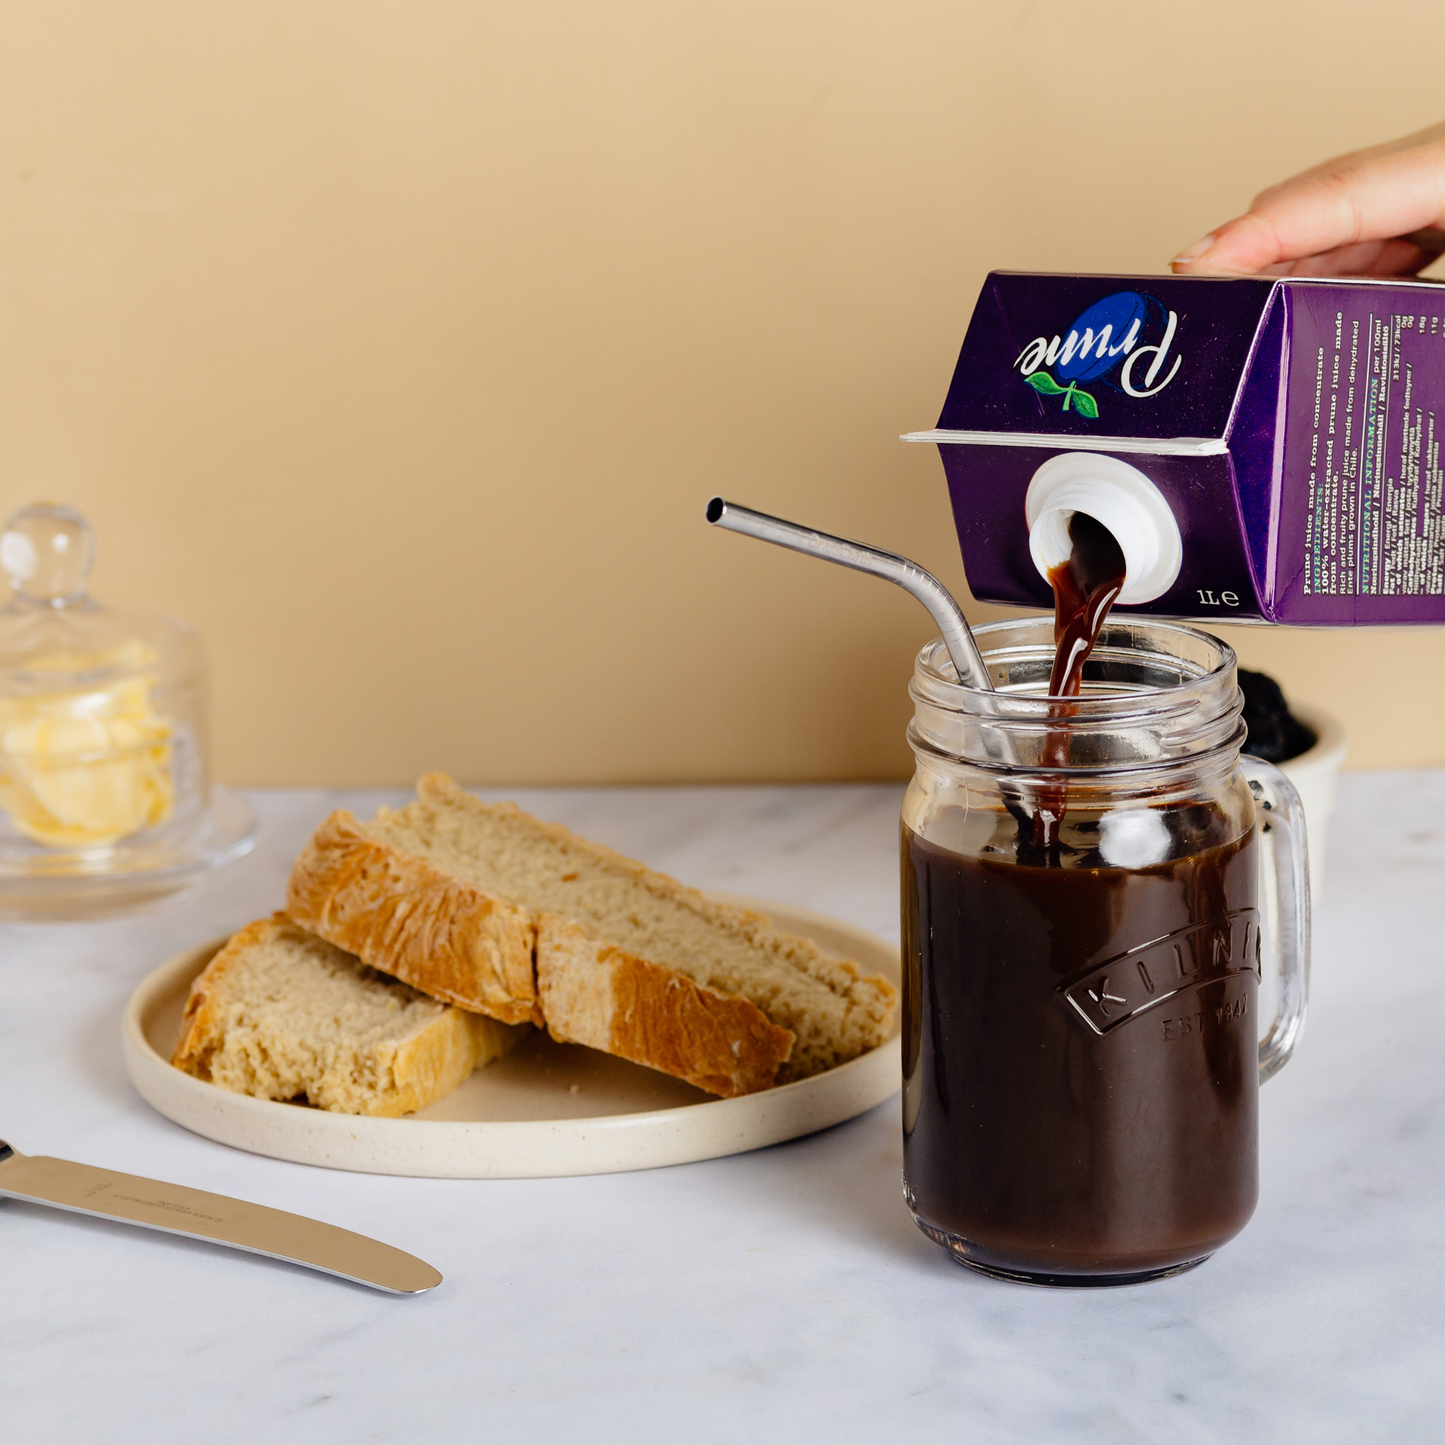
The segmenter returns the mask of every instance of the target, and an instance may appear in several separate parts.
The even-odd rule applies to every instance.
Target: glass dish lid
[[[254,820],[245,801],[211,784],[207,732],[208,680],[204,647],[195,631],[169,618],[108,608],[89,597],[86,585],[95,554],[94,534],[82,514],[67,506],[43,502],[15,512],[0,534],[0,566],[9,582],[10,598],[0,610],[0,917],[92,917],[156,901],[246,851],[254,838]]]

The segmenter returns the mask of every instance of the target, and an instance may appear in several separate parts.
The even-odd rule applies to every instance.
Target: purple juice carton
[[[905,438],[939,444],[969,585],[979,599],[1051,608],[1047,571],[1069,556],[1068,519],[1079,509],[1113,531],[1129,564],[1118,606],[1178,618],[1323,626],[1445,622],[1445,536],[1440,449],[1445,429],[1445,289],[1425,282],[1293,278],[1108,277],[997,272],[988,276],[972,318],[937,428]]]

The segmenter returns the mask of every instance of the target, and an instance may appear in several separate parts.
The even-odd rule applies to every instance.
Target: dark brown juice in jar
[[[1255,830],[1144,868],[1032,865],[1014,856],[960,856],[905,831],[903,837],[905,1171],[910,1207],[926,1233],[976,1268],[1044,1283],[1113,1283],[1196,1263],[1242,1230],[1257,1198],[1257,995],[1259,951]],[[1229,830],[1202,808],[1190,836],[1206,840]]]

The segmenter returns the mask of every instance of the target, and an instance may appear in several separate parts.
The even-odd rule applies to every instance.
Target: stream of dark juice
[[[1049,570],[1048,577],[1055,596],[1055,650],[1048,695],[1057,700],[1079,696],[1084,666],[1126,578],[1126,561],[1115,537],[1095,519],[1077,511],[1070,519],[1071,554],[1067,561]],[[1037,788],[1031,803],[1032,831],[1026,845],[1034,860],[1058,866],[1059,831],[1066,803],[1066,786],[1060,781]],[[1047,735],[1039,762],[1043,768],[1065,768],[1069,759],[1069,734],[1062,726]],[[1062,700],[1051,705],[1051,717],[1063,721],[1074,713],[1070,704]]]
[[[1255,833],[1237,837],[1224,813],[1207,801],[1159,815],[1173,832],[1169,861],[1136,868],[1109,867],[1098,848],[1065,852],[1060,832],[1069,800],[1062,783],[1034,790],[1012,846],[981,856],[950,852],[903,829],[905,1174],[910,1207],[926,1232],[965,1262],[1005,1275],[1043,1282],[1119,1282],[1195,1263],[1243,1229],[1257,1196],[1257,993],[1259,942]],[[1051,574],[1056,596],[1056,651],[1050,696],[1078,696],[1083,665],[1123,581],[1123,559],[1111,535],[1076,513],[1071,563]],[[1044,742],[1045,767],[1068,764],[1069,730],[1062,726]],[[1062,722],[1073,709],[1062,700],[1053,713]]]

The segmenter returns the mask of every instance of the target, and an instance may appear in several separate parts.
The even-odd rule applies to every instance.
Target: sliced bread
[[[339,1112],[389,1117],[419,1110],[448,1094],[477,1067],[503,1055],[526,1030],[445,1005],[362,964],[359,959],[278,915],[240,929],[193,982],[173,1063],[187,1073],[234,1092],[275,1100],[305,1099],[315,1106]]]
[[[554,1037],[585,1042],[699,1082],[729,1055],[738,1062],[730,1078],[703,1085],[726,1095],[815,1074],[859,1055],[889,1037],[897,996],[893,985],[778,929],[757,913],[711,901],[664,875],[507,804],[486,805],[440,774],[421,778],[416,801],[360,825],[348,814],[332,814],[298,858],[288,889],[288,913],[375,966],[468,1007],[496,1011],[497,981],[506,979],[512,1008],[541,1013]],[[489,949],[500,940],[489,909],[520,908],[533,930],[536,972],[529,989],[519,957],[494,963]],[[448,942],[437,969],[442,985],[454,983],[459,958],[487,960],[471,999],[433,989],[427,939],[439,936]],[[451,924],[440,910],[458,906],[471,923]],[[382,898],[383,876],[410,892]],[[747,1002],[762,1016],[724,1007]],[[795,1036],[789,1052],[781,1034]]]
[[[552,915],[538,915],[538,987],[550,1035],[560,1040],[579,1043],[679,1077],[711,1093],[729,1097],[769,1088],[791,1051],[795,1035],[771,1022],[754,1003],[702,986],[676,970],[599,943],[578,926]]]
[[[425,850],[399,847],[372,826],[363,826],[343,809],[328,816],[299,854],[288,880],[287,914],[314,932],[381,969],[443,1001],[508,1022],[542,1022],[534,971],[536,927],[530,910],[435,864]]]

